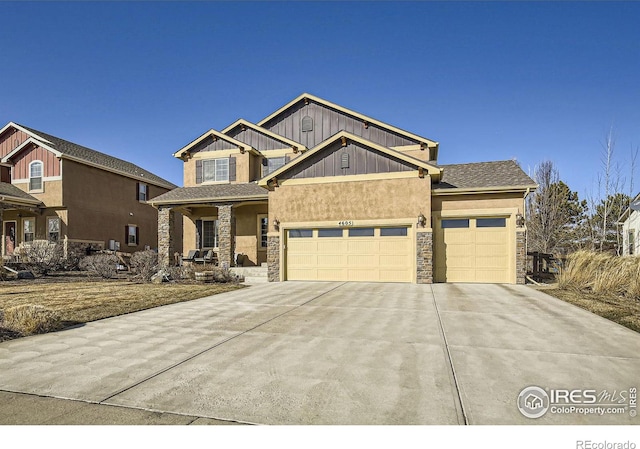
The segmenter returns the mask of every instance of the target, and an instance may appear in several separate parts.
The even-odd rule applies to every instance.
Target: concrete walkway
[[[259,286],[95,322],[75,329],[0,343],[0,423],[147,424],[218,424],[229,422],[272,424],[368,424],[561,423],[624,424],[637,422],[628,416],[605,417],[547,416],[534,420],[522,416],[515,406],[519,391],[529,385],[553,388],[595,388],[626,389],[636,380],[640,367],[640,335],[527,287],[491,285],[437,285],[286,282]]]

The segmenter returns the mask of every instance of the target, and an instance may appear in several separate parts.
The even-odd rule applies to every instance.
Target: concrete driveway
[[[549,389],[594,389],[620,392],[636,385],[640,368],[640,335],[524,286],[456,284],[437,285],[289,282],[255,286],[237,291],[104,320],[66,331],[0,343],[0,391],[67,399],[119,407],[123,410],[148,410],[167,414],[266,424],[461,424],[638,423],[630,414],[601,416],[551,413],[534,420],[521,415],[515,403],[522,388],[533,385]],[[0,401],[0,420],[14,414]]]

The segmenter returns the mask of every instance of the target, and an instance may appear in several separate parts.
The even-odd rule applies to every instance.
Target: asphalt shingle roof
[[[123,160],[51,135],[22,125],[20,126],[29,131],[52,143],[52,148],[65,155],[108,169],[125,173],[141,180],[169,188],[175,188],[177,186],[162,178],[132,163]]]
[[[479,188],[502,187],[531,187],[535,186],[535,182],[521,169],[515,161],[510,160],[506,161],[498,161],[474,163],[462,164],[440,165],[444,170],[441,182],[433,185],[433,190],[440,190],[452,188]]]
[[[36,202],[40,202],[40,201],[12,184],[3,182],[0,182],[0,197],[6,196]]]
[[[214,202],[222,200],[228,200],[248,198],[262,198],[266,199],[268,195],[268,191],[254,183],[244,183],[242,184],[224,184],[204,185],[192,187],[180,187],[156,197],[149,201],[151,204],[162,203],[191,203],[201,201],[205,201]]]

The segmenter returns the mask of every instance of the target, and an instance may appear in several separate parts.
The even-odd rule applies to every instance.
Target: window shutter
[[[202,220],[196,220],[195,225],[196,223],[196,236],[195,234],[196,239],[195,244],[196,249],[198,249],[202,248]]]
[[[129,241],[129,226],[127,225],[125,225],[125,234],[124,245],[127,245]]]
[[[201,184],[202,182],[203,177],[202,166],[202,160],[196,160],[196,184]]]
[[[139,245],[139,227],[136,226],[135,231],[135,241],[136,245]]]
[[[236,181],[236,160],[234,157],[230,157],[229,164],[229,181]]]
[[[140,201],[140,183],[138,182],[136,182],[136,200]]]

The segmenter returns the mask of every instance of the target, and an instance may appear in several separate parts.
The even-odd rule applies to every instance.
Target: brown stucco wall
[[[68,160],[63,160],[63,201],[68,210],[68,235],[69,239],[105,241],[107,245],[110,238],[119,242],[121,251],[132,252],[143,250],[147,244],[150,248],[157,248],[157,210],[151,206],[137,200],[137,181],[126,177]],[[125,241],[125,225],[138,225],[139,231],[139,241],[137,246],[128,246]],[[169,190],[148,184],[149,197],[152,198]],[[178,233],[182,229],[179,224]]]
[[[382,219],[417,217],[421,213],[429,219],[431,210],[430,177],[421,178],[417,177],[397,179],[388,179],[316,184],[282,185],[269,193],[269,215],[270,231],[276,231],[272,224],[276,218],[282,223],[289,222],[301,222]]]
[[[524,200],[523,193],[488,193],[484,194],[462,195],[438,196],[433,196],[432,203],[432,211],[449,211],[479,209],[494,209],[517,208],[522,214],[524,209]]]

